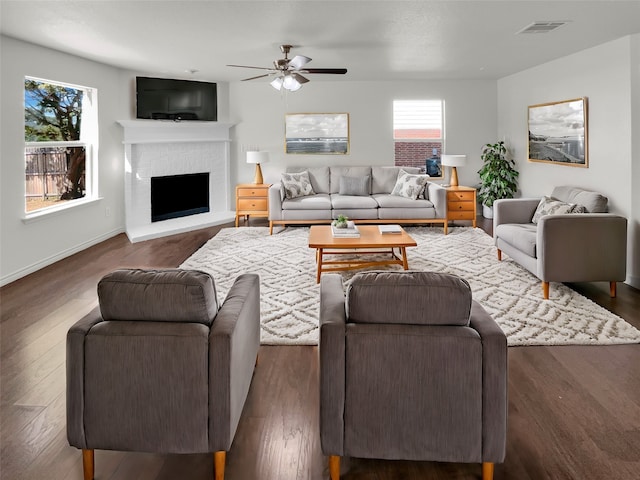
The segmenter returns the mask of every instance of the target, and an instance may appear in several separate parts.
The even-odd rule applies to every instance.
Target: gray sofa
[[[425,198],[412,199],[392,194],[400,168],[411,174],[418,174],[420,169],[408,167],[360,166],[347,167],[325,166],[323,167],[288,167],[286,173],[308,171],[314,194],[289,199],[285,198],[281,183],[277,182],[270,187],[269,194],[269,211],[270,233],[273,233],[273,225],[329,223],[340,215],[344,215],[358,223],[414,223],[418,224],[441,223],[446,227],[446,190],[436,183],[428,182],[425,191]],[[350,178],[369,178],[366,195],[340,195],[341,177]]]
[[[320,431],[322,453],[329,456],[330,479],[339,480],[341,456],[379,459],[482,463],[483,480],[492,479],[494,463],[504,462],[506,448],[507,414],[507,341],[503,331],[481,305],[472,299],[471,289],[465,280],[450,274],[411,271],[407,272],[368,272],[354,275],[345,297],[341,275],[335,274],[323,275],[321,280],[319,321]]]
[[[67,335],[67,433],[69,444],[83,450],[84,480],[91,480],[94,473],[94,449],[165,453],[214,453],[215,480],[223,480],[226,453],[231,447],[251,382],[260,341],[260,296],[258,275],[244,274],[236,279],[222,305],[218,305],[213,279],[205,272],[178,270],[133,270],[117,270],[104,277],[98,284],[99,307],[72,326]]]
[[[610,293],[613,298],[616,294],[616,281],[624,281],[626,277],[626,258],[627,220],[622,216],[606,213],[608,209],[608,199],[599,193],[572,186],[558,186],[553,191],[549,199],[561,201],[561,203],[548,202],[548,214],[542,209],[535,215],[542,199],[536,198],[502,199],[494,203],[493,233],[499,260],[504,253],[542,280],[543,298],[549,299],[549,282],[582,282],[605,281],[610,282]],[[569,213],[578,210],[585,213]]]

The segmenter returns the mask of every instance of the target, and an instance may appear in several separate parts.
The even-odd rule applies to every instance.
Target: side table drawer
[[[264,188],[258,188],[254,189],[248,188],[237,188],[237,197],[267,197],[268,193],[268,190]]]
[[[239,198],[237,205],[238,210],[243,211],[267,211],[267,198]]]
[[[454,202],[449,203],[448,208],[451,211],[473,211],[475,206],[473,202],[469,201],[462,202],[458,201]]]
[[[464,201],[473,202],[475,199],[475,192],[471,191],[447,191],[447,200],[451,202],[460,201]]]
[[[447,217],[447,219],[452,220],[474,220],[474,213],[472,208],[471,210],[449,211]]]

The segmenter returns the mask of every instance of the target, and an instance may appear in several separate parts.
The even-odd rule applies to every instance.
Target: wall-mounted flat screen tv
[[[156,78],[146,77],[136,77],[136,117],[140,119],[174,120],[217,121],[217,84],[215,83],[186,80]]]

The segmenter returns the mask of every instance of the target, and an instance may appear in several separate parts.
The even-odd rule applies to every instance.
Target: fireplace
[[[136,242],[226,223],[234,220],[235,212],[230,209],[230,146],[229,130],[232,125],[219,122],[166,122],[154,120],[120,120],[120,124],[124,127],[125,156],[124,161],[125,230],[130,240]],[[155,189],[164,187],[163,182],[201,181],[197,196],[192,193],[197,189],[191,187],[169,186],[165,193],[156,193]],[[188,189],[188,194],[176,194],[178,187]],[[152,203],[152,194],[156,197]]]
[[[209,212],[209,172],[192,174],[151,177],[151,221],[155,222]]]

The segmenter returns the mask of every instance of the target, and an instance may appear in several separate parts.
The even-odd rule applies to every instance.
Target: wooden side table
[[[456,220],[471,220],[474,228],[476,227],[477,204],[476,199],[476,189],[471,187],[459,186],[446,187],[447,195],[447,212],[445,226],[445,234],[448,234],[448,222]]]
[[[239,221],[239,217],[243,216],[247,222],[250,216],[263,217],[268,218],[268,192],[271,184],[238,184],[236,187],[236,205],[235,226],[238,227]]]

